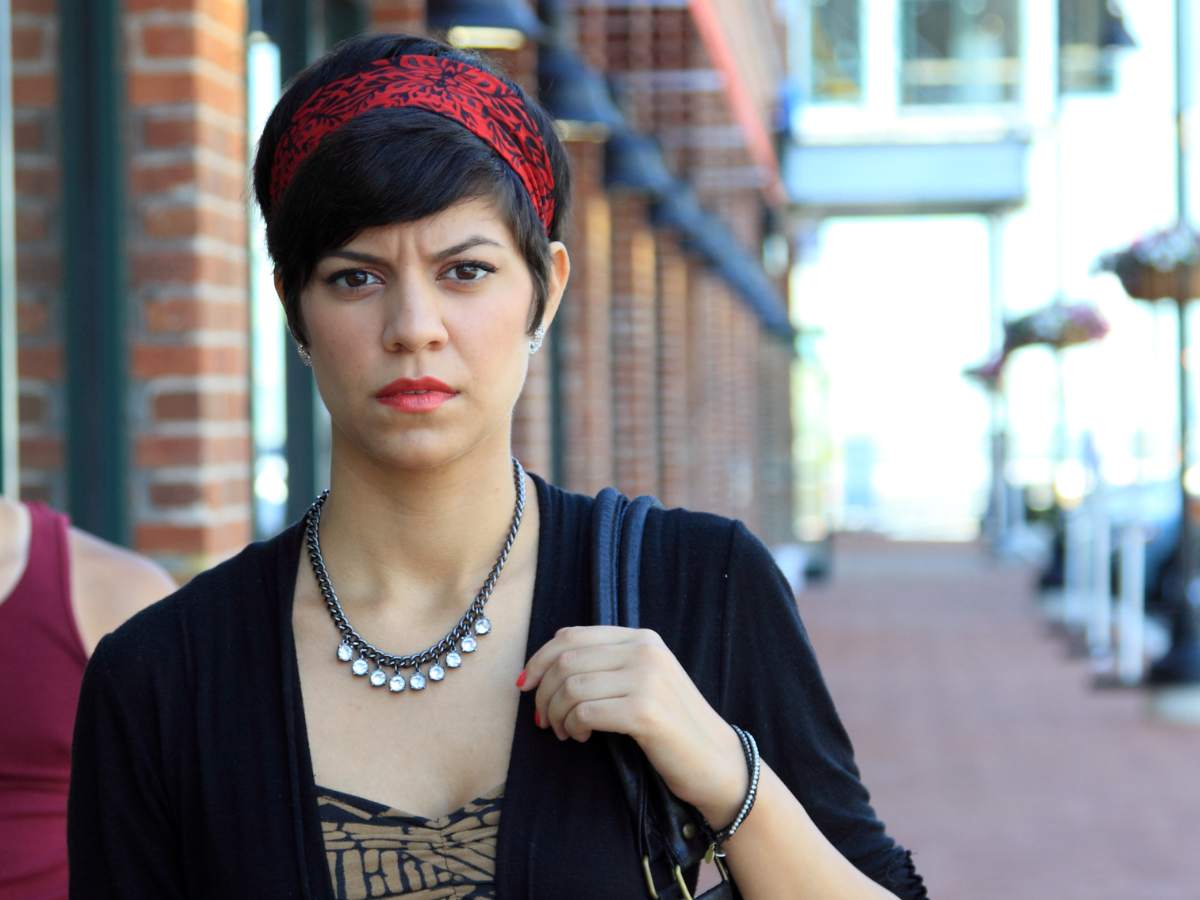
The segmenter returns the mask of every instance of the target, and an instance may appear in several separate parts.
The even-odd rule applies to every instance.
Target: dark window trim
[[[121,0],[60,0],[60,97],[63,198],[70,198],[69,214],[63,214],[63,306],[67,408],[66,446],[69,508],[76,525],[115,543],[130,543],[129,423],[127,413],[128,370],[125,222],[124,85],[122,10]]]

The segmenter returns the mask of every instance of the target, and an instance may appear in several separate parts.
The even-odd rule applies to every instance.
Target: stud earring
[[[312,359],[309,352],[305,346],[297,342],[296,346],[298,354],[305,366],[312,368]]]
[[[536,330],[533,337],[529,343],[529,353],[531,356],[536,354],[542,346],[545,334],[545,330],[544,326],[539,326]]]

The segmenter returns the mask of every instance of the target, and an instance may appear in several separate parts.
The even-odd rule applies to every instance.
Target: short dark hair
[[[394,33],[357,37],[342,44],[297,75],[271,113],[260,139],[253,168],[254,193],[266,223],[267,249],[282,280],[283,303],[289,327],[299,344],[309,343],[299,304],[300,293],[311,280],[317,261],[368,228],[419,220],[467,199],[487,198],[495,202],[528,266],[535,286],[529,333],[542,322],[549,288],[551,240],[561,240],[569,214],[571,176],[568,157],[558,138],[552,117],[519,86],[499,73],[477,54],[435,40]],[[470,64],[502,79],[521,99],[540,132],[554,174],[554,214],[548,235],[521,180],[493,149],[458,122],[417,108],[377,109],[361,114],[326,136],[298,168],[274,209],[271,205],[271,178],[276,147],[295,113],[315,92],[336,79],[361,71],[377,60],[410,55],[444,57]]]

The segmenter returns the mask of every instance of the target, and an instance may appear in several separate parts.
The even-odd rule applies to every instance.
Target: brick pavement
[[[1092,691],[1085,663],[1068,659],[1059,640],[1049,635],[1032,602],[1029,570],[992,563],[977,546],[894,544],[854,536],[839,543],[833,579],[800,595],[799,605],[879,813],[897,840],[911,848],[935,900],[1189,900],[1200,897],[1200,731],[1150,720],[1142,691]]]

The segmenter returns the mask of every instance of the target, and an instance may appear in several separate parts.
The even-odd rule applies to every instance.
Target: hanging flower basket
[[[1187,225],[1177,225],[1172,228],[1152,233],[1140,239],[1125,249],[1108,253],[1100,257],[1092,268],[1094,272],[1109,271],[1118,276],[1125,291],[1131,298],[1150,301],[1166,298],[1192,299],[1200,296],[1200,236]]]
[[[1100,340],[1108,334],[1110,327],[1095,305],[1087,302],[1067,303],[1060,300],[1018,318],[1006,322],[1004,326],[1005,337],[1003,346],[983,363],[965,369],[963,374],[982,383],[989,390],[997,390],[1007,360],[1014,351],[1024,346],[1043,345],[1058,349]]]
[[[1181,296],[1186,300],[1200,296],[1200,268],[1189,266],[1181,266],[1169,271],[1163,271],[1140,262],[1126,255],[1117,262],[1115,270],[1127,294],[1134,299],[1153,301],[1165,298],[1177,298]]]

